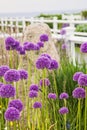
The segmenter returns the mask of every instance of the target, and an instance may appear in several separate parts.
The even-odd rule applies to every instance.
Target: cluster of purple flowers
[[[3,66],[0,66],[0,77],[4,76],[5,72],[9,70],[10,69],[9,66],[5,65],[1,65]]]
[[[49,99],[56,99],[57,97],[58,96],[54,93],[49,93],[48,96]]]
[[[65,99],[69,98],[69,95],[65,92],[64,92],[59,95],[59,99]]]
[[[69,111],[67,107],[62,107],[59,109],[59,113],[62,114],[67,114]]]
[[[35,84],[31,84],[33,85],[30,85],[29,90],[29,98],[34,98],[38,96],[39,86]]]
[[[29,78],[28,77],[28,72],[26,70],[22,69],[18,70],[18,71],[20,75],[20,78],[21,80]]]
[[[83,43],[82,43],[80,47],[80,51],[83,53],[87,53],[87,42]]]
[[[38,69],[42,69],[46,68],[51,70],[56,69],[59,67],[58,63],[55,59],[51,59],[51,57],[47,54],[43,54],[37,59],[36,64],[36,66]]]
[[[63,43],[62,46],[62,50],[65,50],[67,48],[67,44],[65,43]]]

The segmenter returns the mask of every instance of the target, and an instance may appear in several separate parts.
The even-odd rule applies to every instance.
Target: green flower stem
[[[9,56],[10,54],[9,65],[12,69],[13,65],[13,59],[12,55],[13,51],[12,50],[8,51],[10,52]]]
[[[79,118],[78,116],[79,120],[79,130],[81,130],[81,108],[80,103],[81,105],[80,101],[81,103],[81,99],[78,99],[78,114]]]
[[[64,114],[64,118],[65,126],[65,130],[67,130],[66,126],[66,122],[67,116],[68,115]],[[66,99],[64,99],[64,104],[66,108]]]
[[[87,87],[85,87],[86,92],[85,105],[85,119],[84,124],[85,122],[84,129],[85,130],[87,130]]]

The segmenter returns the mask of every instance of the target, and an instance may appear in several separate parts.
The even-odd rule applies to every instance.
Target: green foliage
[[[81,12],[82,16],[85,18],[87,18],[87,10],[85,10]]]
[[[76,32],[87,32],[87,24],[79,24],[81,25],[77,25],[76,30]]]

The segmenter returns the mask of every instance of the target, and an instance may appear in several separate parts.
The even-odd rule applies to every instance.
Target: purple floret
[[[51,63],[49,69],[53,69],[51,70],[55,69],[58,69],[59,66],[57,61],[53,59],[51,59]]]
[[[21,100],[19,99],[15,99],[11,101],[10,101],[8,105],[8,107],[13,107],[19,110],[20,113],[23,109],[23,104]]]
[[[28,51],[34,50],[34,48],[35,48],[33,43],[27,43],[24,45],[24,49]]]
[[[38,96],[38,92],[33,90],[31,91],[29,91],[29,97],[32,98],[37,97]]]
[[[67,107],[62,107],[59,109],[59,113],[62,114],[67,114],[69,111]]]
[[[5,72],[7,73],[4,74],[4,78],[6,81],[7,82],[15,82],[19,81],[20,77],[20,73],[16,70],[15,69],[11,69]]]
[[[75,98],[85,98],[85,93],[86,95],[85,90],[86,89],[79,87],[78,87],[74,89],[72,93],[72,96]]]
[[[11,37],[7,37],[5,40],[5,45],[10,47],[15,44],[15,39]]]
[[[39,45],[40,49],[42,47],[44,47],[44,43],[42,42],[38,42],[37,45]]]
[[[64,92],[59,95],[59,99],[65,99],[69,98],[69,95],[65,92]]]
[[[49,99],[56,99],[57,97],[58,96],[54,93],[49,93],[48,96]]]
[[[40,55],[48,58],[51,60],[51,56],[45,53],[44,53]]]
[[[35,44],[34,46],[34,50],[40,50],[40,49],[39,45]]]
[[[39,89],[38,85],[34,84],[30,85],[29,89],[30,91],[34,90],[35,91],[39,91]]]
[[[67,48],[67,44],[65,43],[63,43],[62,46],[62,50],[65,50]]]
[[[46,79],[41,79],[39,83],[41,87],[44,86],[49,86],[50,84],[50,83],[49,79],[45,78]]]
[[[5,72],[9,70],[10,69],[9,66],[5,65],[1,65],[3,66],[0,66],[0,76],[4,76]]]
[[[7,98],[14,97],[16,93],[16,91],[14,87],[10,84],[5,84],[7,85],[2,85],[0,88],[0,96],[3,98]]]
[[[43,42],[45,42],[49,40],[48,35],[46,34],[42,34],[40,37],[40,41]]]
[[[84,42],[86,43],[81,44],[80,49],[81,52],[83,53],[87,53],[87,42]]]
[[[22,69],[18,70],[18,71],[20,74],[20,78],[21,80],[29,78],[28,77],[28,72],[26,70]]]
[[[20,116],[20,112],[15,108],[13,107],[9,107],[5,112],[4,116],[5,120],[12,121],[19,120]]]
[[[47,68],[47,70],[50,66],[50,59],[44,56],[42,56],[38,58],[36,62],[36,66],[38,69],[42,69]]]
[[[3,84],[4,85],[1,81],[0,84],[0,88]]]
[[[19,41],[15,41],[14,45],[12,45],[12,49],[15,49],[19,47],[20,43]]]
[[[73,76],[73,80],[76,81],[78,81],[79,76],[84,73],[82,72],[76,72]]]
[[[65,29],[61,29],[60,33],[61,35],[65,35],[66,34],[66,30]]]
[[[36,102],[33,104],[33,108],[36,108],[34,109],[38,108],[42,108],[42,106],[41,102]]]
[[[78,84],[81,86],[87,86],[87,74],[81,74],[78,79]]]

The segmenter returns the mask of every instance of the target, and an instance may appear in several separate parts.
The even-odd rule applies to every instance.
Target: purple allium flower
[[[40,49],[39,45],[35,44],[34,46],[34,50],[40,50]]]
[[[50,66],[50,59],[44,56],[42,56],[38,58],[36,62],[36,66],[38,69],[42,69],[47,68],[47,70]]]
[[[15,49],[19,47],[20,43],[19,41],[15,41],[14,44],[13,46],[12,44],[12,49]]]
[[[18,70],[18,71],[20,74],[20,79],[22,80],[23,79],[27,79],[28,77],[28,72],[26,70],[22,69]]]
[[[8,105],[8,107],[13,107],[19,110],[20,113],[23,109],[23,104],[21,100],[19,99],[15,99],[11,101],[10,101]]]
[[[50,55],[49,55],[45,53],[44,53],[40,55],[48,58],[51,60],[51,59]]]
[[[44,43],[42,42],[38,42],[37,45],[39,45],[40,49],[42,47],[44,47]]]
[[[64,92],[59,95],[59,99],[65,99],[69,98],[69,95],[65,92]]]
[[[65,43],[63,43],[62,46],[62,50],[66,49],[67,48],[67,44]]]
[[[0,66],[0,76],[4,76],[5,72],[9,70],[10,69],[9,66],[5,65],[1,65],[3,66]]]
[[[50,83],[49,79],[45,78],[46,79],[41,79],[39,83],[41,87],[42,86],[44,85],[45,86],[49,86],[50,84]]]
[[[0,88],[3,84],[4,85],[1,81],[0,84]]]
[[[82,44],[81,43],[80,50],[81,52],[86,53],[87,53],[87,42],[86,42]]]
[[[35,47],[33,43],[28,43],[30,42],[26,43],[24,46],[24,49],[28,51],[33,50],[34,50]]]
[[[40,41],[43,42],[45,42],[49,40],[48,35],[46,34],[42,34],[40,37]]]
[[[7,37],[5,40],[5,45],[8,47],[12,47],[10,46],[14,45],[15,41],[14,38],[10,37]]]
[[[57,97],[58,96],[54,93],[49,93],[48,96],[49,99],[56,99]]]
[[[36,108],[34,109],[38,108],[42,108],[42,106],[41,102],[36,102],[33,104],[33,108]]]
[[[19,120],[20,116],[20,112],[15,108],[13,107],[9,107],[5,112],[4,117],[6,120],[11,121]]]
[[[19,52],[20,55],[25,55],[25,51],[24,47],[21,47],[20,51]]]
[[[2,85],[0,88],[0,96],[3,98],[7,98],[14,97],[16,93],[16,91],[14,87],[10,84],[5,84],[7,85]]]
[[[6,50],[10,50],[10,46],[6,46]]]
[[[33,90],[29,92],[29,97],[32,98],[33,98],[38,96],[38,92]]]
[[[35,91],[39,91],[39,86],[35,84],[31,84],[33,85],[30,85],[29,89],[30,91],[34,90]]]
[[[62,114],[67,114],[69,111],[67,107],[62,107],[59,109],[59,113]]]
[[[75,98],[85,98],[85,89],[80,87],[78,87],[74,89],[72,93],[72,96]]]
[[[57,61],[53,59],[51,59],[51,63],[49,69],[57,69],[58,67],[59,66]]]
[[[7,82],[15,82],[19,81],[20,77],[20,73],[16,70],[15,69],[11,69],[5,72],[7,73],[4,74],[4,78],[6,81]]]
[[[84,73],[82,72],[76,72],[73,76],[73,80],[76,81],[78,81],[79,76]]]
[[[66,30],[65,29],[61,29],[60,32],[61,35],[65,35],[66,34]]]
[[[81,74],[78,79],[78,84],[81,86],[87,86],[87,74]]]

